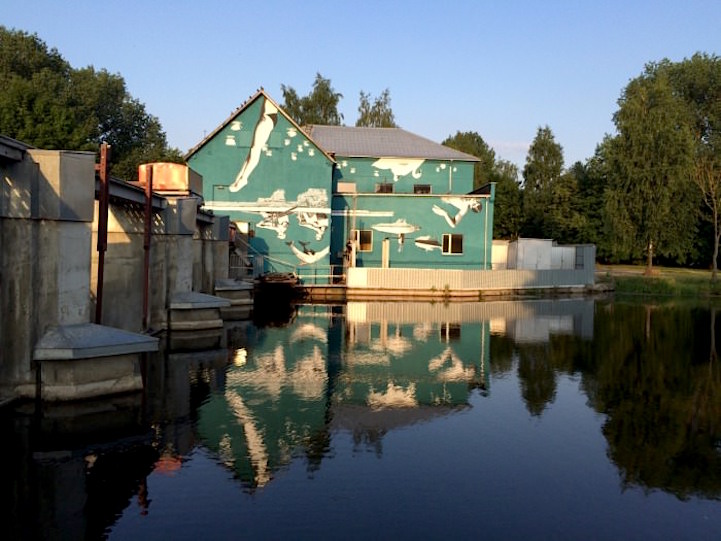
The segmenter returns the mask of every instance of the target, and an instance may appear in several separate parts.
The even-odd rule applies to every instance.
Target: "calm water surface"
[[[369,539],[720,539],[721,531],[721,373],[716,355],[716,310],[711,308],[592,300],[561,300],[456,304],[350,303],[346,306],[299,306],[288,323],[265,326],[245,321],[226,328],[228,348],[198,353],[163,353],[147,360],[147,395],[35,410],[31,404],[2,411],[2,489],[4,530],[16,538],[119,539]]]

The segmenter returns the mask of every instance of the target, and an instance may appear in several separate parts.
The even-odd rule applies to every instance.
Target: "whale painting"
[[[371,228],[377,231],[397,235],[405,235],[417,231],[421,228],[413,224],[409,224],[405,219],[398,219],[394,222],[380,223],[371,226]]]
[[[302,250],[295,246],[293,241],[286,242],[293,253],[294,253],[301,263],[301,265],[306,265],[316,263],[328,255],[330,250],[330,246],[326,246],[323,250],[317,252],[309,248],[308,247],[308,243],[301,241],[297,242],[302,246]]]
[[[389,170],[393,175],[394,182],[398,181],[400,177],[410,174],[415,179],[419,179],[421,176],[420,166],[424,163],[425,159],[395,158],[380,158],[372,164],[375,168],[383,170]]]
[[[371,228],[379,232],[388,233],[397,236],[398,242],[398,252],[401,252],[404,243],[405,237],[408,234],[420,230],[420,227],[416,225],[407,223],[406,219],[398,219],[394,222],[382,223],[372,225]]]

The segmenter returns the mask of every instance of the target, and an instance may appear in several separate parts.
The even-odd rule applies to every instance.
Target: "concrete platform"
[[[39,341],[34,348],[33,359],[37,361],[72,359],[84,359],[154,351],[158,351],[158,339],[153,337],[95,324],[86,323],[80,324],[51,327]]]
[[[140,362],[142,353],[157,351],[159,342],[157,338],[90,323],[51,327],[38,342],[34,350],[33,357],[39,371],[38,386],[35,391],[41,399],[51,401],[66,401],[99,397],[142,390],[143,385]]]

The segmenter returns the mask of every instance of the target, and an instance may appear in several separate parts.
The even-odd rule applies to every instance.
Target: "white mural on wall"
[[[397,182],[400,177],[410,174],[415,179],[419,179],[422,174],[419,168],[424,163],[425,159],[399,158],[381,158],[372,163],[373,167],[383,170],[389,170],[393,175],[393,181]]]
[[[239,172],[235,180],[229,187],[231,192],[236,192],[240,190],[248,184],[249,177],[258,164],[262,153],[271,133],[277,122],[278,110],[276,106],[269,100],[265,99],[259,120],[256,125],[254,130],[252,143],[248,155]]]
[[[286,243],[301,263],[303,265],[312,264],[319,261],[329,254],[330,248],[331,247],[327,246],[322,250],[317,252],[309,248],[307,242],[299,241],[297,243],[301,245],[302,249],[296,248],[294,241],[290,241]]]
[[[326,208],[328,205],[328,199],[326,189],[311,188],[306,191],[298,195],[296,203],[298,208],[297,215],[299,226],[314,230],[316,240],[320,240],[323,236],[330,224],[329,217],[329,213],[323,212],[318,212],[318,208]]]
[[[433,251],[435,249],[441,250],[441,246],[440,242],[430,236],[421,236],[414,239],[415,246],[427,252]]]
[[[330,212],[327,191],[323,189],[312,188],[298,195],[296,201],[287,201],[284,189],[275,190],[270,197],[260,197],[254,202],[213,201],[205,205],[206,208],[216,211],[235,211],[251,213],[260,215],[262,219],[255,225],[260,228],[275,231],[278,239],[285,240],[290,221],[290,216],[296,215],[299,226],[314,231],[316,240],[321,240],[330,224]]]
[[[456,212],[446,210],[438,205],[433,205],[432,210],[435,214],[444,218],[451,228],[454,228],[458,225],[469,210],[478,213],[481,209],[481,202],[475,199],[457,197],[441,197],[442,202],[455,208]]]
[[[404,219],[400,218],[393,222],[381,223],[372,225],[371,228],[376,231],[391,234],[397,236],[398,242],[398,251],[401,252],[406,235],[414,232],[420,230],[420,226],[414,224],[410,224]]]

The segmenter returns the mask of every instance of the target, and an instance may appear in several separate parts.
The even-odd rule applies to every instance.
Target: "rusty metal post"
[[[148,331],[149,309],[149,293],[150,271],[150,253],[152,229],[152,203],[153,167],[151,166],[146,169],[145,200],[145,213],[144,236],[144,280],[143,303],[143,310],[142,327],[144,331]]]
[[[107,249],[108,218],[109,196],[109,169],[110,147],[107,143],[103,143],[100,148],[100,165],[95,167],[98,170],[100,183],[98,198],[98,216],[97,239],[98,262],[97,275],[95,324],[102,324],[103,293],[104,277],[104,267],[105,253]]]

